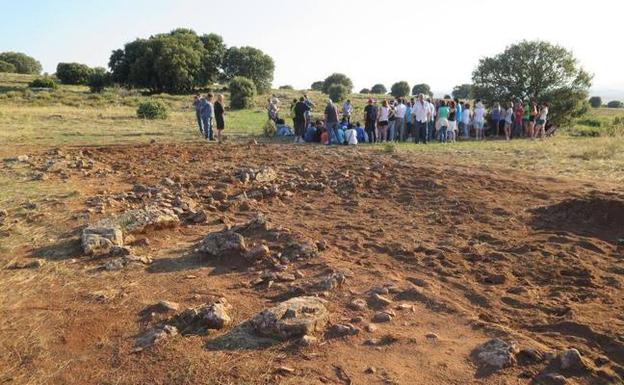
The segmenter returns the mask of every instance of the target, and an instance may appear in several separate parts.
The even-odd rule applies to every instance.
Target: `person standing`
[[[450,110],[446,105],[446,101],[442,100],[439,107],[437,116],[436,125],[436,130],[438,133],[439,143],[446,143],[448,138],[447,136],[449,125],[448,116],[449,118]]]
[[[213,96],[212,93],[208,93],[205,99],[203,99],[201,104],[200,111],[201,120],[202,120],[203,131],[205,139],[212,141],[213,139],[212,124],[212,120],[214,113],[214,109],[212,103]]]
[[[308,109],[305,114],[306,123],[305,121],[305,123],[306,127],[312,125],[311,116],[311,112],[312,110],[315,106],[311,99],[307,95],[304,95],[304,101]]]
[[[422,141],[425,145],[429,141],[427,140],[428,130],[428,124],[430,113],[429,105],[424,99],[424,94],[419,94],[415,103],[412,110],[413,119],[414,119],[416,133],[415,138],[415,142],[419,143]]]
[[[412,100],[407,102],[406,105],[405,113],[404,117],[405,123],[405,136],[400,140],[405,141],[407,141],[411,135],[413,135],[414,128],[413,127],[413,116],[412,114],[413,110],[412,110],[414,102],[414,98]]]
[[[454,143],[456,141],[457,133],[457,115],[458,117],[456,105],[454,101],[449,101],[449,112],[448,119],[449,125],[447,133],[448,142]]]
[[[267,110],[269,119],[270,120],[274,121],[276,124],[279,117],[279,109],[278,105],[274,99],[270,98],[269,97]]]
[[[217,142],[222,144],[222,132],[225,127],[224,117],[225,113],[224,102],[224,94],[219,94],[216,101],[214,105],[214,112],[217,131]]]
[[[396,139],[398,136],[398,141],[402,142],[405,141],[405,119],[407,108],[402,98],[399,98],[397,106],[395,108],[395,124],[394,122],[396,133]]]
[[[470,137],[470,126],[472,117],[472,113],[470,104],[469,103],[465,103],[463,108],[462,111],[462,134],[464,139],[469,139]]]
[[[353,111],[353,107],[350,100],[347,100],[343,105],[343,118],[346,119],[348,125],[349,124],[351,123],[351,116]]]
[[[474,112],[474,124],[476,135],[476,140],[480,140],[484,139],[484,127],[485,109],[483,105],[480,100],[477,100]]]
[[[523,128],[524,107],[523,107],[522,103],[518,98],[514,111],[513,131],[512,133],[514,138],[522,136]]]
[[[527,136],[531,138],[534,137],[534,133],[536,124],[537,116],[538,116],[537,103],[534,101],[532,101],[531,104],[530,118],[528,128],[528,132]]]
[[[512,126],[514,118],[514,106],[512,102],[510,102],[505,114],[505,125],[504,129],[506,138],[506,140],[510,141],[512,134]]]
[[[336,127],[338,124],[338,111],[331,98],[329,98],[328,103],[325,109],[325,119],[327,132],[331,143],[337,143],[336,131]]]
[[[501,108],[499,103],[495,103],[493,108],[492,109],[490,119],[490,136],[494,138],[498,136],[498,131],[499,123],[501,112]]]
[[[388,138],[387,137],[389,124],[390,114],[390,109],[388,101],[384,100],[381,107],[379,108],[379,112],[377,117],[378,137],[378,142],[381,143],[385,142]]]
[[[375,143],[377,139],[376,136],[377,109],[374,103],[373,99],[369,99],[367,105],[364,110],[365,130],[368,136],[369,143]]]
[[[544,102],[539,112],[539,115],[536,122],[535,129],[534,138],[538,137],[542,140],[545,136],[545,127],[549,111],[549,107],[548,103]]]
[[[193,107],[195,111],[197,121],[199,128],[200,133],[203,137],[203,129],[201,115],[201,111],[202,99],[199,95],[195,95],[193,103]]]
[[[293,109],[294,115],[295,141],[295,143],[299,143],[303,138],[301,138],[305,135],[306,123],[307,122],[306,113],[309,112],[309,107],[305,102],[305,98],[301,97],[295,105]]]

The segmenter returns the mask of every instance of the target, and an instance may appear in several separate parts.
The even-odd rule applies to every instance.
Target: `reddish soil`
[[[35,199],[36,208],[24,209],[18,198],[8,210],[0,240],[10,242],[18,225],[33,233],[31,241],[18,245],[1,258],[4,263],[42,258],[48,262],[38,269],[0,269],[0,384],[535,384],[548,363],[517,365],[492,373],[481,373],[470,358],[471,350],[494,336],[545,352],[576,348],[591,363],[592,371],[566,374],[569,384],[617,383],[624,374],[624,246],[617,243],[624,235],[624,195],[610,193],[599,185],[508,171],[451,166],[430,156],[414,153],[385,153],[356,149],[313,146],[234,144],[216,146],[151,144],[147,145],[61,149],[63,154],[33,149],[29,163],[4,165],[1,173],[29,180],[47,160],[93,161],[93,169],[64,168],[59,172],[47,172],[41,185],[72,186],[78,193]],[[235,326],[277,302],[302,294],[324,296],[334,325],[362,317],[357,335],[337,338],[319,333],[320,345],[305,348],[292,341],[265,347],[246,348],[213,344],[214,340],[228,335],[229,329],[198,336],[176,336],[142,352],[132,354],[135,338],[150,325],[141,316],[144,309],[161,300],[177,301],[184,309],[224,296],[233,306],[231,313]],[[134,185],[161,186],[165,177],[177,182],[171,194],[190,198],[208,211],[207,222],[146,233],[149,245],[136,250],[155,259],[153,265],[110,272],[96,269],[107,260],[82,256],[79,231],[88,224],[149,202],[114,200],[115,194],[131,191]],[[272,227],[302,242],[326,241],[328,247],[313,258],[289,262],[287,272],[301,271],[304,275],[293,282],[276,282],[272,286],[251,284],[270,265],[252,265],[239,257],[207,259],[193,250],[205,234],[248,221],[260,212],[265,215]],[[366,298],[365,291],[389,286],[392,308],[403,303],[414,309],[396,310],[396,317],[373,332],[365,331],[375,310],[354,311],[347,306],[354,298]],[[234,176],[240,168],[274,167],[279,177],[271,183],[241,182]],[[319,293],[310,288],[330,273],[345,273],[345,285]],[[281,238],[254,231],[247,235],[251,243],[267,242],[274,252],[288,248]],[[103,212],[88,210],[91,197],[101,197]],[[210,199],[216,189],[230,196],[223,205]],[[387,336],[389,343],[370,347],[366,340]],[[233,198],[244,192],[250,199],[245,203]],[[295,369],[292,373],[277,370],[283,366]]]

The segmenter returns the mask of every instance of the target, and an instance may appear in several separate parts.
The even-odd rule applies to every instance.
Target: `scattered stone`
[[[378,330],[378,326],[377,326],[373,324],[367,324],[365,328],[367,332],[372,333],[376,332]]]
[[[276,373],[284,375],[293,374],[295,373],[295,369],[290,367],[284,366],[282,366],[277,369],[276,368]]]
[[[535,381],[536,384],[543,385],[564,385],[568,384],[567,378],[557,373],[547,373],[538,376]]]
[[[360,332],[360,329],[350,324],[336,324],[331,327],[329,331],[330,335],[337,337],[356,335]]]
[[[544,355],[539,351],[535,349],[529,348],[521,349],[516,356],[517,361],[521,365],[529,365],[539,363],[544,361]]]
[[[182,334],[199,334],[207,332],[207,330],[214,329],[220,330],[230,325],[232,321],[231,317],[227,313],[231,306],[224,297],[214,303],[209,305],[205,304],[197,307],[188,308],[170,320],[170,323],[174,325],[180,330]]]
[[[414,306],[410,304],[399,304],[396,308],[396,310],[409,310],[414,311]]]
[[[370,302],[375,305],[378,306],[382,307],[386,307],[392,304],[394,302],[390,299],[382,296],[382,295],[375,293],[373,293],[370,298]]]
[[[186,219],[189,223],[195,224],[199,224],[204,223],[208,220],[208,217],[206,213],[203,209],[200,209],[195,212],[190,212]]]
[[[353,299],[348,305],[349,308],[353,310],[359,311],[363,311],[366,310],[367,306],[367,304],[365,300],[361,299]]]
[[[372,322],[379,323],[383,323],[392,321],[393,317],[393,315],[388,312],[377,312],[373,315]]]
[[[380,338],[371,338],[365,341],[364,344],[368,346],[381,346],[390,345],[399,341],[399,339],[392,335],[388,334]]]
[[[263,244],[261,244],[254,247],[246,253],[245,258],[251,261],[255,261],[262,260],[271,256],[270,250],[268,246]]]
[[[251,319],[251,323],[255,330],[258,334],[284,340],[314,334],[314,332],[322,330],[328,321],[329,314],[324,304],[324,301],[316,297],[295,297],[272,308],[264,310]]]
[[[435,341],[439,340],[439,336],[436,334],[431,332],[424,335],[427,340]]]
[[[223,230],[225,231],[216,232],[208,234],[199,244],[199,251],[205,253],[209,256],[218,257],[223,254],[244,252],[247,250],[244,237],[237,233],[230,230]]]
[[[319,251],[324,251],[328,249],[328,245],[327,241],[323,239],[323,240],[318,241],[316,244]]]
[[[6,269],[13,269],[11,270],[20,269],[36,269],[40,268],[45,264],[45,260],[41,259],[36,259],[31,261],[23,262],[13,262],[6,266]]]
[[[102,266],[103,269],[109,271],[118,271],[135,264],[138,265],[140,264],[145,265],[150,265],[153,261],[150,257],[142,256],[129,255],[124,257],[116,258],[107,262]]]
[[[102,224],[86,227],[82,233],[82,244],[83,250],[86,255],[96,255],[109,253],[114,246],[123,246],[123,235],[120,227],[115,225],[100,223]]]
[[[130,245],[134,247],[146,247],[150,245],[150,243],[149,239],[145,238],[140,238],[131,242]]]
[[[494,285],[501,285],[505,283],[507,279],[507,277],[503,274],[490,274],[482,278],[483,282],[487,284]]]
[[[298,270],[297,270],[293,273],[295,277],[295,278],[300,279],[305,277],[304,273],[302,271]]]
[[[163,209],[156,207],[147,207],[143,209],[130,210],[124,213],[116,219],[116,223],[123,227],[125,233],[144,233],[148,231],[177,227],[180,223],[180,219],[171,209]]]
[[[316,285],[318,290],[331,290],[342,287],[346,281],[346,276],[342,273],[333,273],[328,276],[322,280]]]
[[[607,356],[601,355],[594,360],[594,363],[599,367],[605,366],[606,365],[611,362],[609,358]]]
[[[255,174],[255,180],[260,183],[271,182],[277,179],[277,173],[273,168],[269,167],[265,167],[261,169]]]
[[[216,201],[223,201],[227,200],[228,196],[228,195],[225,191],[221,190],[214,190],[212,193],[212,198]]]
[[[514,356],[517,351],[517,347],[513,342],[509,343],[500,339],[492,339],[478,346],[472,353],[474,359],[479,366],[496,370],[515,365],[515,358]]]
[[[161,313],[173,312],[178,311],[179,307],[179,304],[174,302],[164,300],[159,302],[153,306],[153,311]]]
[[[313,346],[318,344],[318,340],[316,337],[307,335],[303,335],[300,340],[300,344],[304,346]]]
[[[369,374],[375,374],[377,370],[375,367],[369,367],[364,370],[364,373]]]
[[[559,362],[561,370],[572,371],[587,371],[591,370],[589,365],[581,355],[577,349],[569,349],[560,353],[558,357]]]
[[[169,178],[165,178],[162,180],[162,184],[165,186],[170,187],[174,187],[176,183],[171,179]]]
[[[281,272],[275,274],[275,279],[280,282],[292,282],[296,280],[296,278],[294,274]]]
[[[148,331],[141,336],[136,340],[134,352],[138,352],[155,345],[160,343],[166,339],[174,336],[178,334],[178,330],[174,326],[168,325],[164,325],[163,327],[159,327]]]
[[[356,323],[356,324],[364,322],[364,318],[361,316],[356,316],[358,317],[354,317],[351,319],[351,323]]]

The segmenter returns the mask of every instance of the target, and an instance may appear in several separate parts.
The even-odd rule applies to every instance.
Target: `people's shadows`
[[[583,197],[564,200],[556,204],[534,208],[530,210],[532,217],[530,223],[534,228],[575,234],[582,236],[591,236],[609,242],[614,242],[619,238],[623,237],[624,219],[624,196],[617,194],[596,193]]]
[[[262,350],[282,343],[283,342],[270,338],[257,335],[254,331],[250,321],[246,321],[236,326],[227,332],[209,340],[205,345],[205,349],[211,351],[228,351],[251,350]]]
[[[62,235],[60,241],[55,243],[36,248],[30,253],[30,257],[35,258],[41,258],[50,261],[60,261],[77,258],[83,255],[79,233],[80,233],[80,229],[75,229],[70,232]]]
[[[151,265],[147,269],[147,273],[162,274],[189,271],[207,267],[212,268],[210,275],[221,275],[234,272],[248,265],[248,263],[241,254],[233,253],[228,253],[217,257],[213,256],[209,256],[204,253],[193,250],[180,253],[182,255],[155,259]]]

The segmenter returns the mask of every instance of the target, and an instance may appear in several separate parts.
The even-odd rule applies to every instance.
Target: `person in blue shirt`
[[[338,126],[335,131],[336,144],[337,144],[341,145],[345,143],[345,130],[341,127],[343,126]]]
[[[304,141],[308,143],[314,142],[316,141],[317,133],[317,127],[314,126],[316,125],[310,124],[307,129],[304,136]],[[317,125],[322,125],[320,122],[317,122]]]
[[[213,140],[212,119],[214,112],[213,103],[212,105],[213,93],[208,93],[205,99],[201,99],[200,110],[200,115],[202,122],[204,138],[211,141]]]
[[[404,120],[405,126],[405,137],[400,139],[402,140],[400,141],[409,141],[409,137],[413,134],[414,129],[413,131],[414,126],[413,123],[412,108],[414,101],[413,97],[412,100],[408,102],[405,104],[406,108]]]
[[[360,122],[357,122],[356,125],[355,129],[356,131],[358,143],[368,143],[368,136],[366,132],[363,127],[362,127]]]
[[[199,95],[195,95],[193,103],[193,107],[196,113],[196,117],[199,128],[200,133],[203,137],[203,128],[201,116],[201,111],[202,99]]]

